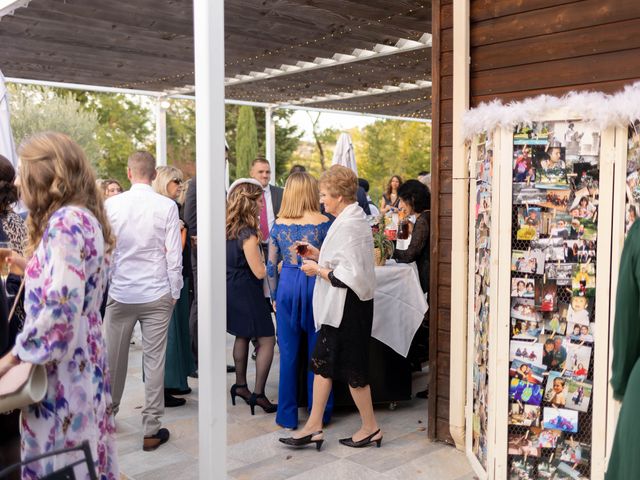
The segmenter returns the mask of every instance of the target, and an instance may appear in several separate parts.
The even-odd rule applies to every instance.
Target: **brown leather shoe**
[[[152,451],[156,449],[161,445],[165,443],[169,440],[170,436],[169,430],[165,428],[161,428],[155,435],[151,436],[145,436],[143,442],[143,451]]]

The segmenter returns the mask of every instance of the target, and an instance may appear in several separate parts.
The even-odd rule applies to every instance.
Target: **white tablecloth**
[[[375,268],[376,280],[377,284],[374,297],[374,311],[372,331],[372,336],[388,346],[401,355],[406,357],[408,353],[412,340],[423,319],[425,313],[428,309],[428,304],[420,285],[416,263],[400,264],[388,260],[387,265]]]

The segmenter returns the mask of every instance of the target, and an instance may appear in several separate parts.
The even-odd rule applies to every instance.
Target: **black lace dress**
[[[326,325],[322,325],[311,361],[311,369],[313,373],[335,380],[346,382],[350,386],[355,388],[369,386],[369,346],[372,328],[373,312],[373,299],[366,301],[361,301],[355,293],[330,272],[329,277],[333,288],[347,288],[347,293],[342,320],[338,328]]]

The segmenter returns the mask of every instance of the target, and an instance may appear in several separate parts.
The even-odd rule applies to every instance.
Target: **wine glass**
[[[10,266],[7,260],[12,254],[11,246],[10,242],[0,242],[0,277],[6,289],[6,281],[8,276],[10,272]]]

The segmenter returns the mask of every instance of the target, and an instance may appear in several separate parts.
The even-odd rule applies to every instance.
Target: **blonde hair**
[[[20,177],[22,197],[29,211],[27,222],[28,236],[27,255],[31,255],[39,244],[52,214],[64,206],[75,205],[87,208],[95,217],[101,225],[105,246],[105,252],[110,253],[115,243],[110,224],[105,211],[102,192],[98,190],[94,172],[81,147],[68,136],[57,132],[43,132],[32,136],[23,142],[18,149],[20,160]]]
[[[291,174],[288,178],[285,185],[281,206],[278,215],[279,217],[293,219],[301,218],[307,212],[319,212],[320,210],[318,181],[308,173],[300,172]]]
[[[346,167],[338,165],[334,165],[322,174],[319,181],[320,185],[327,189],[329,193],[332,197],[337,197],[342,196],[344,202],[355,202],[358,188],[358,182],[356,174],[350,169]]]
[[[183,174],[181,170],[175,167],[171,166],[160,166],[156,168],[156,176],[152,183],[152,186],[155,191],[163,196],[170,197],[167,187],[172,180],[177,179],[182,182],[183,178]]]
[[[181,205],[185,205],[187,192],[190,187],[193,180],[193,178],[190,178],[183,182],[182,187],[179,194],[177,199],[175,200]]]
[[[263,188],[252,183],[241,183],[234,188],[229,195],[226,210],[226,237],[228,240],[238,238],[241,231],[245,229],[251,230],[257,235],[259,240],[263,240],[261,237],[258,219],[260,213],[257,201],[263,194]]]

